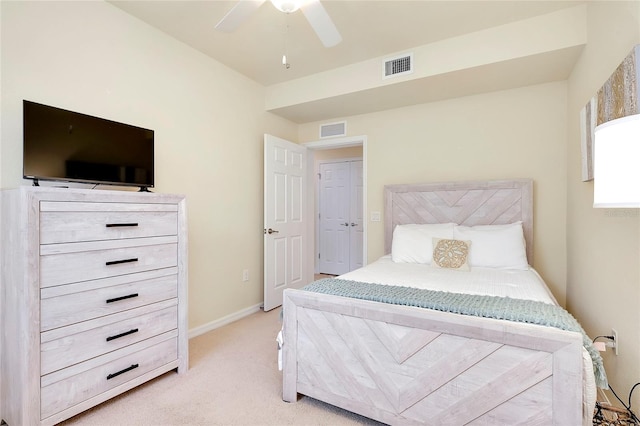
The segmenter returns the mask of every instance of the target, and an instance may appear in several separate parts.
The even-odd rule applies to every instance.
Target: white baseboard
[[[256,312],[260,311],[262,304],[257,304],[231,314],[219,319],[202,325],[189,330],[188,335],[189,339],[203,334],[243,318]]]

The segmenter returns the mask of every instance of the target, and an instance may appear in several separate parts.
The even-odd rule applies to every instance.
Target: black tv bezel
[[[138,187],[142,191],[146,191],[150,188],[154,188],[155,182],[155,130],[133,125],[83,113],[23,99],[23,179],[33,180],[33,185],[38,186],[40,181],[77,183],[81,184],[118,186],[123,187]],[[26,123],[24,111],[26,104],[31,104],[38,105],[91,118],[100,120],[107,123],[112,123],[121,126],[125,126],[150,132],[154,135],[153,141],[151,147],[152,164],[151,177],[151,184],[146,184],[127,182],[116,182],[104,180],[66,178],[62,177],[27,175],[25,172],[25,163],[24,158],[26,149],[25,132]]]

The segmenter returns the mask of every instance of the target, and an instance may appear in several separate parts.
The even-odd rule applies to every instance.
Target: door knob
[[[271,228],[270,227],[267,231],[268,234],[279,233],[279,231],[275,230],[274,230]]]
[[[343,223],[342,226],[344,226],[348,227],[349,225],[349,223]]]
[[[356,226],[358,225],[355,223],[352,223],[349,225],[353,227]]]

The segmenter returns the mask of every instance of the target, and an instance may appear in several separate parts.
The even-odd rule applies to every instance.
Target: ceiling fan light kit
[[[292,13],[296,11],[300,8],[302,1],[290,0],[270,0],[274,7],[282,12],[287,13]]]
[[[339,44],[342,40],[340,33],[325,9],[320,0],[270,0],[273,5],[279,10],[286,13],[291,13],[300,9],[322,43],[326,47],[331,47]],[[218,23],[215,28],[218,30],[226,32],[232,32],[238,28],[249,16],[263,4],[267,0],[239,0],[236,4]]]

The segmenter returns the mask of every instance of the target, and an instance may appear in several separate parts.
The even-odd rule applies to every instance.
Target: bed
[[[282,359],[284,401],[293,402],[302,394],[388,424],[457,425],[537,424],[544,425],[585,425],[590,424],[595,398],[594,370],[598,370],[601,387],[604,379],[591,348],[585,349],[586,336],[575,329],[565,330],[553,327],[439,310],[427,305],[408,306],[404,304],[386,303],[388,296],[370,298],[307,289],[286,289],[283,296]],[[527,305],[561,309],[531,265],[533,257],[533,182],[528,179],[504,181],[461,182],[414,185],[390,185],[385,187],[385,248],[388,255],[359,270],[318,285],[332,284],[339,289],[368,285],[366,293],[416,287],[416,270],[426,265],[393,260],[400,251],[400,230],[422,225],[454,224],[462,233],[489,225],[499,228],[519,224],[524,241],[524,269],[513,274],[542,282],[537,290],[523,296],[512,292],[514,286],[495,286],[490,295],[464,296],[490,299],[523,297]],[[427,266],[437,275],[445,277],[443,288],[412,290],[447,294],[473,293],[474,283],[503,272],[471,265],[472,274]],[[460,287],[446,288],[458,280]],[[447,275],[457,277],[447,282]]]

